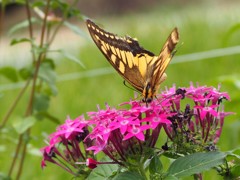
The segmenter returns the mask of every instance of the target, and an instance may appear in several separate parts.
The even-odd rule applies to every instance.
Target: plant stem
[[[143,166],[144,166],[142,162],[140,162],[140,164],[139,169],[140,173],[145,180],[149,179],[147,177]]]
[[[28,141],[25,141],[23,146],[22,155],[20,161],[20,163],[17,175],[16,180],[19,180],[21,176],[23,165],[25,158],[27,147]],[[30,128],[21,136],[27,135],[29,138],[30,132]]]
[[[35,91],[38,74],[41,63],[43,58],[44,58],[45,54],[44,52],[41,52],[38,57],[35,67],[35,70],[33,78],[31,93],[30,94],[28,106],[25,113],[25,117],[32,115],[33,107],[33,103]],[[50,0],[48,0],[46,6],[45,12],[45,16],[43,22],[42,30],[41,35],[41,39],[39,47],[42,48],[44,44],[44,40],[45,32],[46,28],[48,11],[49,11]],[[22,173],[23,166],[25,158],[28,141],[27,140],[24,144],[22,154],[22,156],[16,178],[17,180],[21,178],[20,177]],[[29,137],[30,135],[30,129],[29,129],[25,132]],[[29,5],[28,0],[26,0],[26,6],[30,6]],[[24,135],[20,135],[22,142],[22,136]],[[30,31],[30,35],[31,37],[31,33]],[[26,8],[28,9],[30,7]],[[18,150],[18,152],[17,155],[19,152]],[[29,16],[28,18],[30,18]]]
[[[25,5],[26,9],[28,23],[29,25],[28,24],[29,31],[30,40],[31,38],[33,41],[33,31],[31,17],[31,13],[30,9],[29,2],[30,1],[26,0],[26,7]],[[36,57],[34,51],[30,51],[32,52],[32,55],[33,61],[36,61]],[[34,49],[34,46],[32,40],[31,43],[31,49]]]
[[[3,119],[3,120],[0,126],[0,129],[4,127],[7,121],[17,105],[19,101],[23,95],[26,90],[28,86],[31,81],[30,77],[26,82],[26,83],[25,85],[19,93],[12,105],[10,107],[7,113]]]
[[[15,165],[15,163],[17,159],[19,153],[22,143],[23,135],[22,134],[19,136],[18,143],[16,150],[14,154],[13,160],[10,167],[8,174],[9,177],[11,177],[12,172]]]
[[[33,101],[35,92],[37,77],[42,60],[45,55],[43,52],[41,52],[38,57],[35,67],[36,67],[35,70],[33,78],[32,88],[31,91],[30,98],[27,110],[25,115],[27,116],[31,114],[32,113]],[[47,16],[49,9],[50,0],[48,0],[46,6],[45,13],[45,17],[44,17],[42,29],[41,34],[41,38],[39,47],[42,48],[44,43],[45,30],[47,21]]]

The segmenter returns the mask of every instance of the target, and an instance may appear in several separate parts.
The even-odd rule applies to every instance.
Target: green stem
[[[148,179],[146,175],[146,173],[144,169],[144,165],[141,161],[139,164],[140,164],[139,168],[140,174],[141,174],[143,178],[147,180]]]
[[[31,79],[29,78],[26,83],[25,85],[21,90],[17,96],[15,100],[11,106],[10,107],[8,111],[4,117],[2,122],[0,126],[0,129],[4,127],[7,121],[12,113],[16,107],[21,98],[26,90],[28,86],[31,81]]]
[[[25,8],[26,6],[26,11],[28,23],[28,26],[30,39],[33,40],[33,28],[31,18],[32,15],[31,14],[29,3],[29,2],[30,1],[26,0],[26,4]],[[36,61],[36,57],[34,51],[30,51],[32,52],[32,57],[34,62]],[[34,46],[33,41],[31,41],[31,49],[34,49]]]
[[[21,176],[23,167],[23,164],[25,159],[27,147],[28,141],[25,141],[23,145],[23,149],[21,154],[22,154],[21,158],[20,159],[20,163],[18,171],[16,178],[16,180],[19,180]],[[25,135],[29,137],[30,135],[30,128],[22,135],[20,136],[25,136]]]
[[[40,66],[43,58],[45,54],[43,53],[45,52],[41,52],[38,57],[35,67],[36,67],[35,70],[33,78],[32,87],[29,100],[28,106],[25,113],[25,117],[27,117],[31,115],[33,111],[33,103],[36,86],[37,79]],[[45,17],[44,17],[42,29],[41,36],[40,46],[38,47],[42,48],[44,44],[44,40],[46,28],[48,11],[49,11],[50,0],[48,0],[46,6],[45,13]],[[16,180],[20,179],[22,172],[24,162],[26,153],[26,149],[28,142],[27,140],[24,144],[22,153],[22,157],[20,161],[19,169],[18,170]],[[29,129],[25,132],[29,137],[30,135],[30,129]],[[28,0],[26,0],[26,6],[30,6],[29,5]],[[30,35],[31,37],[31,32]],[[30,7],[26,7],[28,8]],[[29,16],[28,18],[30,18]]]
[[[66,19],[67,19],[68,13],[71,8],[76,6],[78,1],[79,0],[75,0],[69,7],[68,9],[64,14],[64,16],[63,16],[61,21],[55,29],[53,33],[52,32],[53,36],[52,34],[51,38],[49,38],[48,45],[52,44],[52,43],[54,40],[57,34],[57,33],[62,26]]]
[[[23,135],[20,135],[18,140],[18,144],[14,154],[13,160],[10,167],[8,174],[9,177],[11,177],[12,172],[16,163],[17,158],[23,141],[22,138],[23,140]]]

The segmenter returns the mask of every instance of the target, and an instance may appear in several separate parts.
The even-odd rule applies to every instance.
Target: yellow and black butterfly
[[[167,77],[165,71],[168,65],[171,60],[174,53],[174,49],[179,40],[179,36],[177,28],[173,29],[167,40],[164,45],[159,55],[155,56],[151,51],[146,50],[139,45],[138,41],[128,36],[120,37],[114,34],[107,32],[88,19],[86,23],[91,36],[97,46],[117,72],[132,86],[138,91],[142,93],[143,98],[143,102],[150,103],[154,97],[155,97],[160,85]]]

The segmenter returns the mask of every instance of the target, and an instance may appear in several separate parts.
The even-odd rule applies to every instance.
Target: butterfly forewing
[[[87,19],[87,26],[89,30],[91,36],[97,46],[111,64],[123,78],[137,90],[141,92],[143,91],[146,75],[148,65],[154,56],[154,54],[140,47],[137,41],[130,37],[120,37],[114,34],[105,31],[91,21]]]
[[[168,38],[161,51],[159,56],[155,56],[151,51],[146,50],[139,45],[138,41],[128,36],[124,37],[120,37],[114,34],[107,32],[101,28],[91,21],[87,19],[86,23],[91,36],[97,46],[111,64],[122,77],[138,91],[142,93],[145,101],[147,100],[150,101],[157,91],[160,84],[164,78],[164,74],[165,70],[169,63],[172,57],[172,53],[178,41],[178,33],[176,27],[172,32]]]

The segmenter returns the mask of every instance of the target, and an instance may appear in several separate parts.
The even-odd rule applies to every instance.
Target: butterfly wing
[[[137,90],[140,92],[143,92],[144,86],[146,80],[146,76],[150,62],[152,64],[151,60],[155,57],[153,53],[142,48],[137,41],[130,37],[125,37],[123,38],[111,33],[107,32],[101,28],[91,21],[87,19],[86,23],[91,36],[97,46],[117,72],[130,84]]]
[[[156,65],[153,65],[157,68],[153,69],[152,83],[157,85],[158,84],[162,82],[161,79],[162,76],[163,78],[163,75],[175,52],[174,51],[175,48],[179,40],[179,36],[177,28],[174,28],[174,29],[169,36],[166,41],[158,57],[155,62],[152,62]]]
[[[147,71],[145,84],[143,92],[144,101],[149,102],[151,102],[152,98],[155,96],[160,85],[166,78],[166,76],[165,71],[172,58],[174,54],[174,49],[179,40],[179,36],[177,28],[175,28],[171,33],[167,39],[159,55],[160,56],[155,56],[151,61],[151,62]]]
[[[91,36],[97,46],[117,72],[130,84],[137,90],[142,93],[145,102],[151,102],[152,98],[155,96],[160,84],[166,77],[165,71],[167,67],[171,60],[174,53],[174,49],[179,40],[177,28],[173,30],[165,43],[158,57],[151,52],[140,47],[138,41],[130,37],[125,37],[123,38],[111,33],[107,32],[101,28],[91,21],[87,19],[86,23]]]

